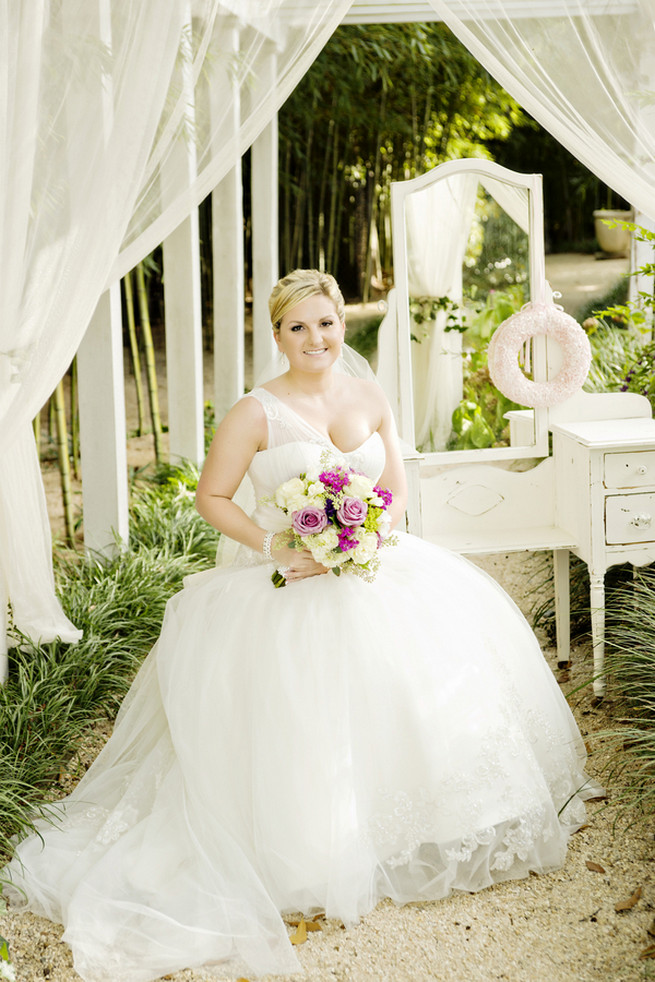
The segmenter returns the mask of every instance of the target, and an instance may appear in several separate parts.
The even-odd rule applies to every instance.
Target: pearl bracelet
[[[273,531],[267,531],[264,537],[263,544],[263,555],[265,560],[269,561],[273,561],[271,547],[273,539],[276,533]]]

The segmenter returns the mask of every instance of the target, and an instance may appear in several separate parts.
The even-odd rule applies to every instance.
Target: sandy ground
[[[622,982],[655,979],[655,959],[641,959],[642,953],[655,939],[655,859],[653,829],[644,825],[626,826],[611,804],[615,796],[607,766],[612,762],[607,745],[596,734],[615,724],[617,711],[610,693],[600,705],[594,705],[590,686],[575,691],[591,674],[591,655],[586,644],[574,646],[571,672],[558,671],[555,650],[540,636],[544,653],[564,692],[573,694],[569,701],[590,749],[590,773],[609,786],[609,800],[590,803],[588,824],[572,838],[567,860],[561,871],[496,886],[481,893],[455,895],[440,902],[414,904],[399,908],[385,901],[349,931],[336,922],[326,922],[296,950],[305,973],[277,979],[281,982],[424,982],[485,982],[502,979],[514,982]],[[8,939],[19,982],[75,982],[69,948],[60,940],[61,928],[35,916],[7,913],[0,918],[0,933]],[[552,287],[561,291],[563,307],[573,313],[589,294],[596,296],[626,269],[624,260],[608,260],[597,264],[589,257],[576,257],[567,264],[558,257],[548,272]],[[535,572],[541,559],[530,553],[486,557],[475,561],[501,583],[527,615],[538,597],[534,592]],[[45,471],[54,534],[61,530],[57,471]],[[131,466],[142,466],[152,455],[149,436],[130,440]],[[190,970],[165,977],[176,982],[206,982],[217,977]],[[88,764],[107,734],[98,733],[81,755]],[[640,892],[631,909],[616,912],[615,906]],[[205,381],[211,392],[210,370]]]

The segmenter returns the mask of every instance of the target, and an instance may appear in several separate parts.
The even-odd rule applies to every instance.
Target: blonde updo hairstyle
[[[341,323],[345,322],[345,302],[340,289],[334,277],[330,274],[311,269],[297,269],[280,279],[272,291],[269,298],[269,309],[272,325],[275,332],[279,332],[282,318],[295,306],[310,297],[322,294],[330,299],[333,303]]]

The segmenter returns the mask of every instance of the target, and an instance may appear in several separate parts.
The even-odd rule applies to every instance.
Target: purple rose
[[[293,529],[298,535],[303,536],[322,532],[328,524],[328,520],[324,510],[315,506],[308,506],[300,510],[294,512],[292,516],[292,525]]]
[[[354,497],[345,497],[336,514],[341,525],[346,526],[354,527],[362,524],[366,518],[368,507],[361,499]]]

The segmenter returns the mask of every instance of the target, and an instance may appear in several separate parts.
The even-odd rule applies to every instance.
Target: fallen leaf
[[[560,671],[557,678],[558,683],[564,683],[570,681],[570,672],[566,669]]]
[[[323,929],[322,925],[315,920],[306,922],[306,927],[307,931],[311,932],[322,931]]]
[[[628,899],[620,902],[615,905],[615,912],[621,912],[632,909],[638,902],[642,893],[642,889],[640,885]]]
[[[599,864],[595,862],[587,860],[586,865],[587,869],[593,872],[604,873],[606,872],[604,868]]]
[[[588,802],[604,801],[607,800],[607,793],[602,793],[592,797],[584,799]]]
[[[289,939],[292,945],[299,945],[305,943],[307,940],[307,925],[304,919],[301,919],[295,932],[291,934]]]
[[[655,958],[655,944],[651,944],[645,949],[641,952],[640,957],[642,959],[648,959]]]
[[[655,937],[655,918],[647,930],[647,932],[650,936]]]

